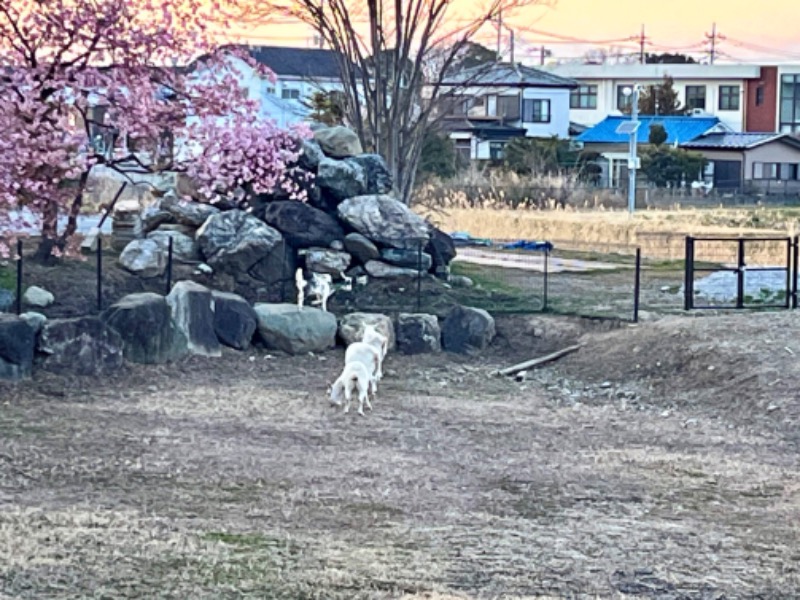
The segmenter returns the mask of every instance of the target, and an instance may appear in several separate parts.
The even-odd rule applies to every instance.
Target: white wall
[[[555,136],[564,139],[569,137],[569,126],[570,120],[569,97],[570,93],[568,89],[556,88],[526,88],[523,92],[523,99],[541,99],[550,101],[550,121],[546,123],[535,123],[521,122],[521,126],[527,130],[527,137],[551,137]]]

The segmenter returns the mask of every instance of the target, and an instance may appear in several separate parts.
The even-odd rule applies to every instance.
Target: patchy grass
[[[14,290],[16,286],[16,272],[15,263],[10,262],[6,265],[0,265],[0,289]]]

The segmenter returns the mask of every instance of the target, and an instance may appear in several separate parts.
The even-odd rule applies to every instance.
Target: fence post
[[[102,271],[103,249],[103,240],[102,235],[98,233],[96,240],[97,244],[96,251],[96,269],[97,301],[97,307],[98,313],[102,311],[103,298],[102,283]]]
[[[421,312],[421,295],[422,273],[422,264],[423,242],[422,240],[418,240],[418,259],[417,292],[417,313]]]
[[[635,268],[634,297],[633,320],[634,323],[638,323],[639,319],[640,295],[641,267],[641,247],[636,247]]]
[[[684,310],[688,311],[693,308],[693,298],[694,292],[693,288],[694,280],[694,240],[691,236],[687,236],[685,242],[685,268],[684,295]]]
[[[549,250],[545,247],[544,254],[543,283],[543,291],[542,312],[546,312],[548,304],[548,288],[549,266]]]
[[[793,241],[793,263],[792,267],[793,273],[791,290],[792,288],[792,309],[798,309],[798,278],[800,275],[800,266],[799,262],[800,256],[800,236],[795,235]]]
[[[171,291],[172,276],[173,260],[173,240],[172,236],[168,236],[168,257],[167,270],[166,287],[166,291],[165,295],[169,295]]]
[[[23,242],[20,238],[17,242],[17,252],[18,256],[17,265],[16,290],[16,314],[20,315],[22,311],[22,297],[23,275]]]
[[[793,241],[791,237],[786,239],[787,246],[786,247],[786,283],[785,306],[786,309],[790,309],[792,304],[792,279]]]
[[[736,308],[740,309],[744,308],[745,266],[745,240],[741,237],[738,241],[737,279],[737,293]]]

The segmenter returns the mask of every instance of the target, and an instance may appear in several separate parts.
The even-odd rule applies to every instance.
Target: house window
[[[496,161],[502,160],[503,158],[504,143],[497,141],[492,141],[489,146],[490,158],[491,160]]]
[[[632,94],[626,94],[626,89],[630,89],[630,86],[621,85],[617,87],[617,100],[616,105],[618,110],[622,112],[629,112],[632,107]]]
[[[572,90],[570,94],[570,109],[597,109],[598,85],[581,85],[577,88]]]
[[[460,139],[455,141],[456,160],[460,169],[469,165],[472,157],[472,149],[471,140],[467,139]]]
[[[293,100],[298,100],[300,97],[300,91],[296,89],[283,89],[281,93],[282,99]]]
[[[692,86],[686,85],[686,107],[689,109],[698,109],[705,110],[706,106],[706,86]]]
[[[753,166],[753,179],[775,180],[778,179],[779,167],[779,163],[773,163],[755,162]]]
[[[523,121],[533,123],[550,123],[550,100],[534,99],[523,99]]]
[[[764,104],[764,87],[763,85],[759,85],[756,89],[756,95],[755,102],[756,106],[760,106]]]
[[[740,87],[737,85],[723,85],[719,87],[719,110],[734,111],[738,111],[740,108]]]
[[[793,74],[791,75],[783,75],[781,79],[780,102],[780,132],[791,133],[800,132],[800,74]]]

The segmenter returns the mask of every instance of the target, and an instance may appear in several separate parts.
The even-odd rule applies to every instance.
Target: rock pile
[[[162,276],[165,270],[167,251],[171,240],[174,261],[199,265],[201,271],[212,274],[204,282],[215,288],[237,293],[250,300],[284,300],[293,287],[294,272],[299,265],[311,272],[330,274],[335,279],[365,274],[377,278],[416,277],[422,272],[446,277],[449,263],[455,256],[455,248],[451,239],[391,196],[392,178],[385,162],[379,155],[363,153],[356,135],[343,126],[316,130],[314,140],[306,140],[293,178],[306,192],[307,202],[292,201],[282,189],[238,202],[207,204],[186,181],[168,191],[140,217],[139,238],[128,243],[120,258],[120,265],[144,278]],[[185,200],[185,194],[194,194],[193,200]]]

